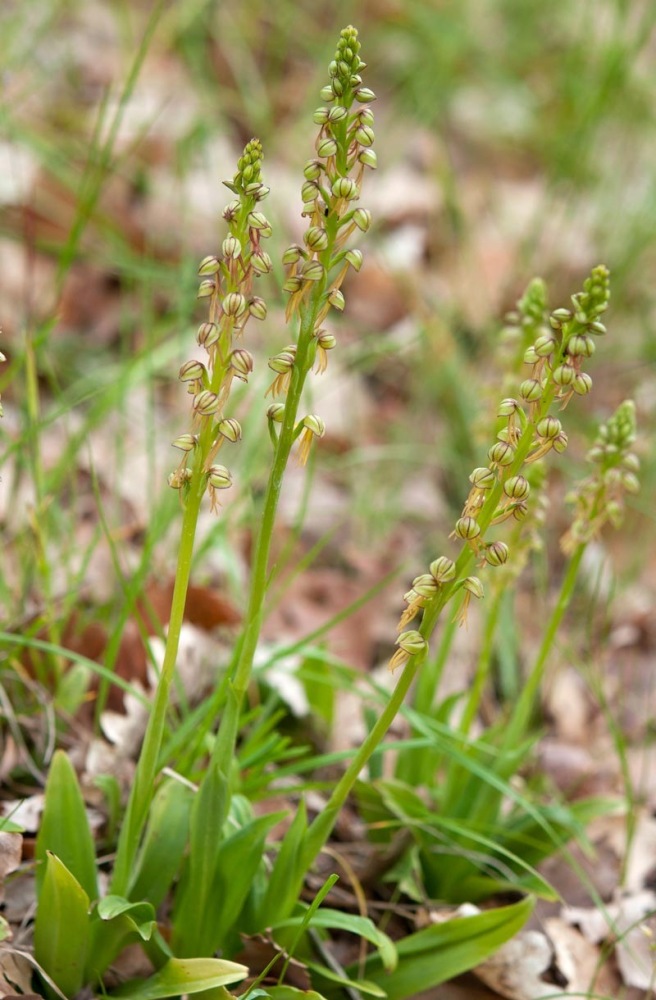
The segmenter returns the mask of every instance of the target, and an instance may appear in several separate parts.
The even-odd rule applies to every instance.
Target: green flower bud
[[[525,477],[518,475],[507,479],[503,485],[504,494],[512,499],[524,500],[530,495],[530,486]]]
[[[354,94],[356,100],[360,103],[370,103],[376,99],[374,92],[368,88],[364,87],[360,87]]]
[[[202,381],[207,374],[207,370],[201,362],[196,360],[190,360],[182,365],[179,372],[179,380],[183,382]]]
[[[556,438],[562,432],[562,424],[558,419],[552,416],[548,416],[539,421],[536,427],[537,434],[542,438],[549,440]]]
[[[343,198],[349,201],[356,200],[359,196],[359,190],[355,181],[347,177],[339,177],[334,182],[332,186],[332,193],[335,198]]]
[[[325,107],[321,107],[313,113],[312,118],[315,124],[322,126],[326,124],[329,119],[330,109]]]
[[[243,381],[247,381],[249,375],[253,370],[253,357],[250,352],[242,348],[237,348],[230,353],[230,365],[236,376]]]
[[[559,386],[568,386],[572,384],[576,376],[576,372],[574,368],[566,363],[555,368],[552,374],[554,383]]]
[[[319,260],[310,260],[304,264],[301,270],[301,275],[304,281],[321,281],[325,275],[325,269]]]
[[[225,220],[229,223],[235,222],[241,207],[241,204],[239,200],[234,200],[227,205],[222,213]]]
[[[567,353],[573,357],[590,357],[596,351],[596,345],[592,337],[582,334],[578,334],[570,338],[567,344]]]
[[[519,522],[523,521],[526,517],[528,510],[527,504],[523,501],[518,501],[513,507],[512,511],[512,515],[515,520]]]
[[[535,402],[541,399],[542,397],[544,387],[541,380],[531,378],[525,380],[520,384],[519,391],[522,398],[528,402]]]
[[[209,322],[205,322],[199,326],[197,334],[197,341],[199,345],[204,347],[209,350],[210,347],[217,342],[220,336],[219,330],[216,324]]]
[[[177,448],[185,452],[191,452],[197,446],[198,440],[197,435],[187,434],[183,434],[172,442],[173,447]]]
[[[265,300],[258,296],[253,296],[248,303],[248,307],[249,315],[253,316],[254,319],[262,321],[266,318],[267,312],[267,306]]]
[[[345,259],[357,273],[359,272],[362,266],[363,260],[363,253],[358,249],[349,249],[345,255]]]
[[[507,417],[513,415],[520,409],[520,405],[516,399],[512,398],[507,398],[502,400],[497,411],[497,417]]]
[[[485,490],[490,489],[496,484],[496,475],[492,470],[486,467],[478,467],[473,470],[469,477],[469,480],[476,488]]]
[[[224,313],[229,316],[238,317],[243,314],[247,307],[247,302],[244,296],[236,292],[231,292],[222,300],[222,308]]]
[[[633,472],[627,471],[623,471],[621,474],[621,484],[625,491],[631,494],[637,494],[640,489],[640,482],[637,476]]]
[[[223,240],[222,249],[222,253],[226,259],[235,259],[239,258],[242,252],[242,247],[240,242],[235,236],[230,236]]]
[[[568,438],[567,434],[563,430],[552,440],[552,446],[554,450],[557,454],[562,454],[566,449],[568,445]]]
[[[509,466],[513,462],[515,454],[515,449],[507,442],[498,441],[488,450],[488,456],[491,462],[502,467]]]
[[[307,259],[307,252],[298,244],[293,244],[284,252],[282,260],[283,264],[287,266],[297,263],[301,259]]]
[[[338,147],[337,146],[337,142],[331,137],[325,137],[319,139],[316,146],[317,153],[323,159],[332,157],[336,155]],[[308,200],[304,198],[303,201]]]
[[[290,294],[294,294],[302,289],[302,278],[298,275],[292,275],[285,280],[282,286],[283,291],[289,292]]]
[[[328,237],[326,231],[320,227],[314,226],[307,230],[304,236],[304,241],[308,248],[314,252],[319,252],[325,250],[328,245]]]
[[[204,390],[195,395],[192,406],[200,416],[207,416],[217,412],[220,406],[220,401],[218,395],[208,390]]]
[[[277,355],[269,359],[268,366],[274,371],[279,374],[283,374],[291,370],[295,361],[295,350],[284,350]]]
[[[336,345],[337,342],[335,336],[324,330],[320,330],[315,334],[318,346],[326,351],[333,349]]]
[[[465,590],[477,599],[482,599],[484,596],[484,589],[480,579],[472,575],[464,580],[462,585]]]
[[[322,418],[314,414],[310,414],[304,418],[302,422],[304,427],[311,431],[316,436],[320,438],[325,435],[325,424]]]
[[[272,403],[268,408],[266,412],[267,418],[271,421],[281,423],[284,417],[285,407],[283,403]]]
[[[371,225],[372,221],[371,211],[362,208],[358,208],[354,211],[352,219],[357,228],[363,232],[367,232]]]
[[[551,325],[556,328],[560,328],[565,323],[571,322],[573,318],[573,314],[570,309],[560,308],[555,310],[551,313],[550,320]]]
[[[439,584],[431,574],[422,574],[413,580],[412,588],[419,597],[430,598],[434,596],[437,592]]]
[[[601,335],[605,335],[607,331],[605,325],[599,321],[595,321],[588,324],[587,328],[590,334],[599,336]]]
[[[532,365],[536,364],[540,360],[534,346],[530,346],[526,351],[523,359],[525,364]]]
[[[306,162],[304,169],[304,176],[307,181],[317,181],[324,170],[323,164],[318,159],[313,159]]]
[[[360,125],[355,132],[355,139],[362,147],[371,147],[375,140],[374,130],[369,126],[365,125]]]
[[[215,489],[228,489],[232,484],[232,476],[228,469],[222,465],[215,465],[210,468],[208,472],[208,480],[211,486]]]
[[[363,148],[358,155],[358,161],[364,165],[372,169],[377,169],[377,155],[373,149]]]
[[[216,286],[213,280],[208,279],[201,282],[198,289],[197,296],[200,299],[212,296],[216,290]]]
[[[456,567],[455,562],[447,557],[442,556],[431,562],[429,567],[430,573],[437,583],[441,585],[454,579],[456,571]]]
[[[636,454],[632,452],[628,452],[623,458],[621,464],[624,469],[637,474],[640,470],[640,460]]]
[[[242,431],[240,423],[234,418],[228,418],[220,421],[217,427],[218,433],[232,443],[235,443],[241,439]]]
[[[405,652],[412,656],[424,652],[427,648],[427,643],[424,637],[417,630],[409,630],[400,634],[396,640],[396,644]]]
[[[271,272],[273,268],[273,264],[270,255],[264,251],[259,249],[251,254],[249,263],[253,270],[259,274],[267,274]]]
[[[585,395],[591,391],[592,387],[592,378],[586,373],[580,372],[575,375],[572,385],[573,390],[579,395]]]
[[[508,547],[503,541],[496,541],[487,545],[485,549],[485,559],[488,564],[495,567],[505,564],[507,561],[509,552]]]
[[[260,212],[250,212],[247,218],[247,224],[250,229],[258,231],[261,237],[269,237],[272,233],[272,227],[264,215]]]
[[[333,124],[344,121],[348,116],[348,112],[345,107],[337,105],[330,109],[328,117],[328,120]]]
[[[220,260],[215,256],[206,256],[201,262],[198,269],[198,274],[202,276],[213,275],[217,273],[220,268]]]
[[[533,345],[533,348],[538,357],[548,357],[553,353],[557,346],[557,343],[555,339],[551,334],[547,333],[538,337]]]
[[[324,86],[320,92],[321,99],[328,102],[334,100],[335,95],[331,85]]]
[[[302,200],[304,204],[311,203],[315,201],[319,196],[320,192],[318,184],[314,181],[306,181],[303,185],[301,191]]]
[[[455,525],[455,532],[457,536],[464,540],[471,540],[480,535],[481,530],[476,518],[469,516],[465,516],[458,519]]]
[[[328,295],[328,301],[332,306],[340,311],[343,311],[345,307],[345,300],[342,292],[338,289],[332,289]]]

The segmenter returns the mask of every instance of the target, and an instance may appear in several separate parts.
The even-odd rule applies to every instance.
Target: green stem
[[[205,493],[205,480],[198,468],[192,478],[184,512],[164,659],[136,770],[118,843],[112,882],[112,893],[127,895],[142,832],[154,794],[171,687],[173,682],[193,556],[196,529],[201,502]]]
[[[541,645],[530,673],[523,688],[515,709],[504,731],[504,747],[509,748],[516,744],[525,734],[531,719],[540,685],[542,681],[547,660],[553,646],[564,615],[570,603],[576,582],[581,562],[586,546],[583,542],[577,548],[571,558],[559,594],[558,599],[543,635]]]

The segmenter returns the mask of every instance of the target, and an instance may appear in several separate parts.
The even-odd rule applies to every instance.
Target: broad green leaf
[[[198,958],[180,959],[172,958],[157,972],[145,981],[137,980],[126,983],[109,995],[130,1000],[158,1000],[169,997],[196,993],[239,982],[248,975],[247,967],[223,959]]]
[[[84,803],[75,771],[66,753],[59,749],[54,755],[46,783],[44,809],[36,841],[35,854],[37,860],[44,862],[47,852],[53,853],[74,877],[92,901],[98,897],[94,841],[90,830]],[[37,888],[42,885],[44,864],[37,867]]]
[[[34,932],[34,953],[37,962],[67,997],[74,997],[84,984],[84,972],[88,953],[90,924],[88,911],[90,898],[79,883],[58,857],[48,852],[44,865],[43,879],[38,904]]]
[[[397,952],[393,941],[383,932],[378,929],[369,918],[326,908],[317,910],[310,918],[309,925],[315,927],[344,930],[363,938],[373,944],[378,950],[384,968],[390,971],[396,967],[397,961]],[[274,930],[285,927],[297,927],[302,925],[304,917],[298,916],[273,925]]]
[[[315,991],[311,990],[307,991],[295,988],[290,986],[283,985],[268,988],[264,995],[274,1000],[326,1000],[323,996]],[[247,999],[251,1000],[252,994]]]
[[[149,941],[156,928],[155,912],[153,906],[147,902],[133,903],[113,894],[102,899],[93,913],[90,922],[90,945],[85,980],[93,982],[99,979],[108,967],[127,945],[140,940]]]
[[[307,827],[307,816],[304,801],[301,801],[294,819],[283,839],[270,876],[266,894],[258,913],[259,924],[261,928],[274,924],[288,916],[296,903],[307,871],[302,847]]]
[[[179,868],[188,837],[190,811],[194,793],[190,788],[177,781],[171,780],[165,782],[158,790],[151,805],[143,844],[138,857],[135,876],[131,884],[130,897],[137,900],[146,900],[156,907],[162,903]]]
[[[365,967],[366,979],[376,983],[385,991],[389,1000],[406,1000],[474,967],[485,959],[521,929],[533,910],[533,899],[528,897],[514,905],[487,911],[470,917],[457,917],[412,934],[397,943],[399,961],[395,972],[387,974],[378,955],[368,957]],[[357,972],[357,966],[350,966],[346,973]]]

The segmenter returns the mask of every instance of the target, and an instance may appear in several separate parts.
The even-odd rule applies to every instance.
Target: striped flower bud
[[[328,237],[326,231],[320,227],[314,226],[308,229],[304,235],[304,241],[308,248],[314,252],[324,251],[328,245]]]
[[[217,412],[220,406],[220,401],[218,395],[208,390],[204,390],[195,395],[192,406],[200,416],[207,416]]]
[[[334,182],[331,189],[334,197],[339,198],[343,198],[349,201],[356,200],[359,196],[359,188],[355,181],[347,177],[338,177]]]
[[[438,584],[442,585],[453,580],[455,576],[456,570],[455,562],[447,557],[442,556],[431,562],[429,569],[432,576]]]
[[[230,259],[238,259],[242,252],[242,247],[240,241],[234,236],[229,236],[223,241],[222,248],[222,252],[225,258]]]
[[[220,334],[218,327],[215,323],[205,322],[199,326],[197,334],[197,341],[199,345],[204,347],[208,350],[219,340]]]
[[[455,525],[455,532],[457,536],[464,540],[472,540],[480,535],[481,529],[476,519],[470,516],[465,516],[458,519]]]
[[[591,391],[592,387],[592,379],[586,372],[580,372],[576,374],[574,379],[571,384],[574,392],[580,395],[585,395]]]
[[[370,126],[364,125],[360,125],[355,132],[355,139],[362,147],[369,147],[373,145],[375,138],[374,131]]]
[[[242,431],[239,421],[234,418],[227,418],[220,421],[217,427],[218,433],[231,443],[235,443],[241,439]]]
[[[179,372],[179,380],[183,382],[202,381],[207,374],[207,370],[201,362],[196,360],[190,360],[182,365]]]
[[[519,390],[521,397],[528,402],[537,402],[542,396],[544,387],[542,381],[532,378],[524,380],[520,385]]]
[[[497,417],[507,417],[513,415],[520,409],[520,405],[516,399],[512,398],[505,398],[501,402],[497,411]]]
[[[358,155],[358,161],[371,169],[377,169],[377,155],[373,149],[363,148]]]
[[[494,541],[486,546],[484,554],[486,562],[493,567],[497,567],[506,563],[508,558],[509,552],[508,547],[503,541]]]
[[[304,281],[319,281],[323,279],[325,275],[325,269],[319,260],[310,260],[303,265],[301,271],[301,276]]]
[[[332,289],[328,295],[328,300],[330,304],[339,311],[343,311],[345,307],[345,300],[342,292],[338,289]]]
[[[213,465],[208,472],[208,480],[211,486],[215,489],[228,489],[232,484],[232,476],[228,469],[222,465]]]
[[[503,485],[503,489],[506,496],[512,499],[523,500],[529,496],[530,492],[530,486],[526,478],[520,475],[516,475],[506,480]]]
[[[207,276],[216,274],[220,268],[220,260],[215,256],[206,256],[201,262],[198,269],[198,274],[202,276]]]
[[[172,446],[184,452],[191,452],[197,446],[198,440],[197,436],[192,434],[183,434],[172,442]]]
[[[576,372],[574,368],[566,363],[555,368],[552,374],[554,383],[559,386],[568,386],[572,384],[576,376]]]
[[[222,307],[223,311],[227,316],[238,317],[244,313],[247,307],[247,303],[244,296],[236,292],[231,292],[222,300]]]
[[[249,262],[253,270],[258,274],[269,274],[273,269],[273,264],[270,255],[266,252],[260,249],[252,253]]]
[[[490,461],[502,467],[508,466],[513,462],[515,454],[515,450],[508,442],[498,441],[489,449],[488,454]]]
[[[413,591],[419,596],[425,598],[431,598],[438,592],[439,585],[432,574],[422,574],[413,580],[412,587]]]
[[[357,228],[363,232],[367,232],[371,225],[372,221],[372,216],[369,210],[362,208],[358,208],[354,211],[352,219]]]
[[[249,313],[254,319],[262,321],[267,317],[267,306],[265,300],[258,296],[253,296],[248,303],[248,309]]]
[[[201,282],[198,288],[197,295],[199,299],[210,297],[213,295],[216,289],[216,283],[212,280],[208,279]]]
[[[494,472],[487,467],[480,467],[473,470],[469,477],[469,480],[476,488],[484,490],[491,489],[496,483],[496,477]]]
[[[279,423],[281,423],[284,417],[285,407],[284,403],[271,403],[266,412],[268,420]]]
[[[331,137],[325,137],[318,140],[316,148],[318,155],[322,158],[329,158],[335,156],[337,152],[337,142]]]
[[[253,371],[253,357],[250,352],[242,348],[237,348],[230,353],[230,365],[237,378],[247,382],[249,374]]]
[[[349,249],[345,255],[345,259],[357,273],[359,272],[363,263],[363,253],[358,249]]]

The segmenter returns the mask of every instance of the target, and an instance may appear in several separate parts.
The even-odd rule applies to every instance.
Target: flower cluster
[[[485,594],[479,577],[469,575],[468,570],[474,560],[481,566],[500,567],[508,562],[509,548],[505,541],[485,539],[487,529],[511,519],[522,524],[527,519],[531,489],[531,466],[551,451],[564,452],[568,442],[560,420],[548,412],[555,399],[565,406],[573,394],[587,395],[593,382],[581,366],[595,351],[594,337],[606,332],[599,319],[609,302],[608,270],[601,265],[592,271],[581,292],[572,297],[572,309],[557,309],[549,316],[549,328],[543,324],[541,310],[544,299],[542,286],[535,285],[523,311],[526,316],[525,326],[535,334],[534,342],[524,351],[524,364],[529,366],[528,376],[521,381],[517,398],[503,399],[496,413],[501,425],[487,454],[488,464],[474,469],[470,476],[471,488],[451,536],[465,543],[457,563],[440,556],[431,566],[442,566],[445,559],[449,566],[449,576],[421,575],[404,598],[407,606],[399,622],[400,631],[428,606],[441,608],[455,593],[465,592],[457,618],[463,625],[472,596],[481,599]],[[390,667],[395,668],[426,648],[427,640],[418,629],[399,634]],[[543,512],[542,500],[536,517],[531,518],[532,533]],[[632,471],[625,467],[625,476]]]
[[[258,207],[270,191],[261,180],[262,147],[258,139],[252,139],[245,148],[233,180],[224,184],[237,196],[225,208],[223,215],[228,224],[229,233],[223,242],[220,255],[205,257],[199,267],[200,282],[198,297],[208,302],[208,318],[198,329],[197,340],[207,353],[207,364],[192,359],[181,366],[179,377],[193,397],[192,406],[194,421],[193,432],[179,437],[173,444],[184,453],[179,466],[169,477],[169,485],[179,490],[187,490],[195,475],[202,477],[202,486],[209,491],[212,509],[216,509],[218,491],[230,487],[232,480],[229,470],[215,461],[218,451],[226,441],[236,443],[242,435],[238,420],[223,415],[234,377],[246,382],[253,368],[253,357],[244,347],[234,347],[234,341],[240,337],[249,318],[264,319],[267,312],[265,301],[253,293],[253,279],[272,270],[271,260],[261,241],[271,235],[271,226]]]
[[[571,553],[579,545],[584,544],[595,538],[606,523],[610,522],[613,527],[618,527],[623,519],[625,495],[638,493],[640,486],[638,475],[641,463],[632,448],[636,438],[635,406],[632,400],[625,400],[605,424],[600,427],[597,438],[586,459],[596,466],[594,473],[582,481],[567,499],[575,504],[574,522],[561,541],[564,552]]]
[[[365,167],[375,168],[373,114],[369,106],[376,96],[364,86],[360,72],[366,64],[359,57],[360,45],[355,27],[347,27],[342,31],[335,56],[329,67],[330,83],[320,92],[325,104],[314,112],[314,121],[320,128],[315,145],[316,156],[305,164],[302,192],[303,216],[309,221],[301,244],[294,244],[285,251],[283,262],[287,269],[283,288],[289,295],[285,317],[298,316],[300,321],[299,342],[286,347],[268,362],[276,377],[267,391],[274,396],[287,396],[295,370],[303,380],[312,365],[319,374],[327,368],[328,352],[336,346],[336,337],[323,326],[330,309],[344,310],[345,302],[341,287],[349,267],[359,272],[363,262],[362,252],[347,245],[350,236],[356,231],[366,232],[371,224],[371,213],[358,205]],[[309,416],[295,427],[295,436],[301,436],[300,461],[306,460],[312,436],[322,436],[323,425],[316,416]]]

